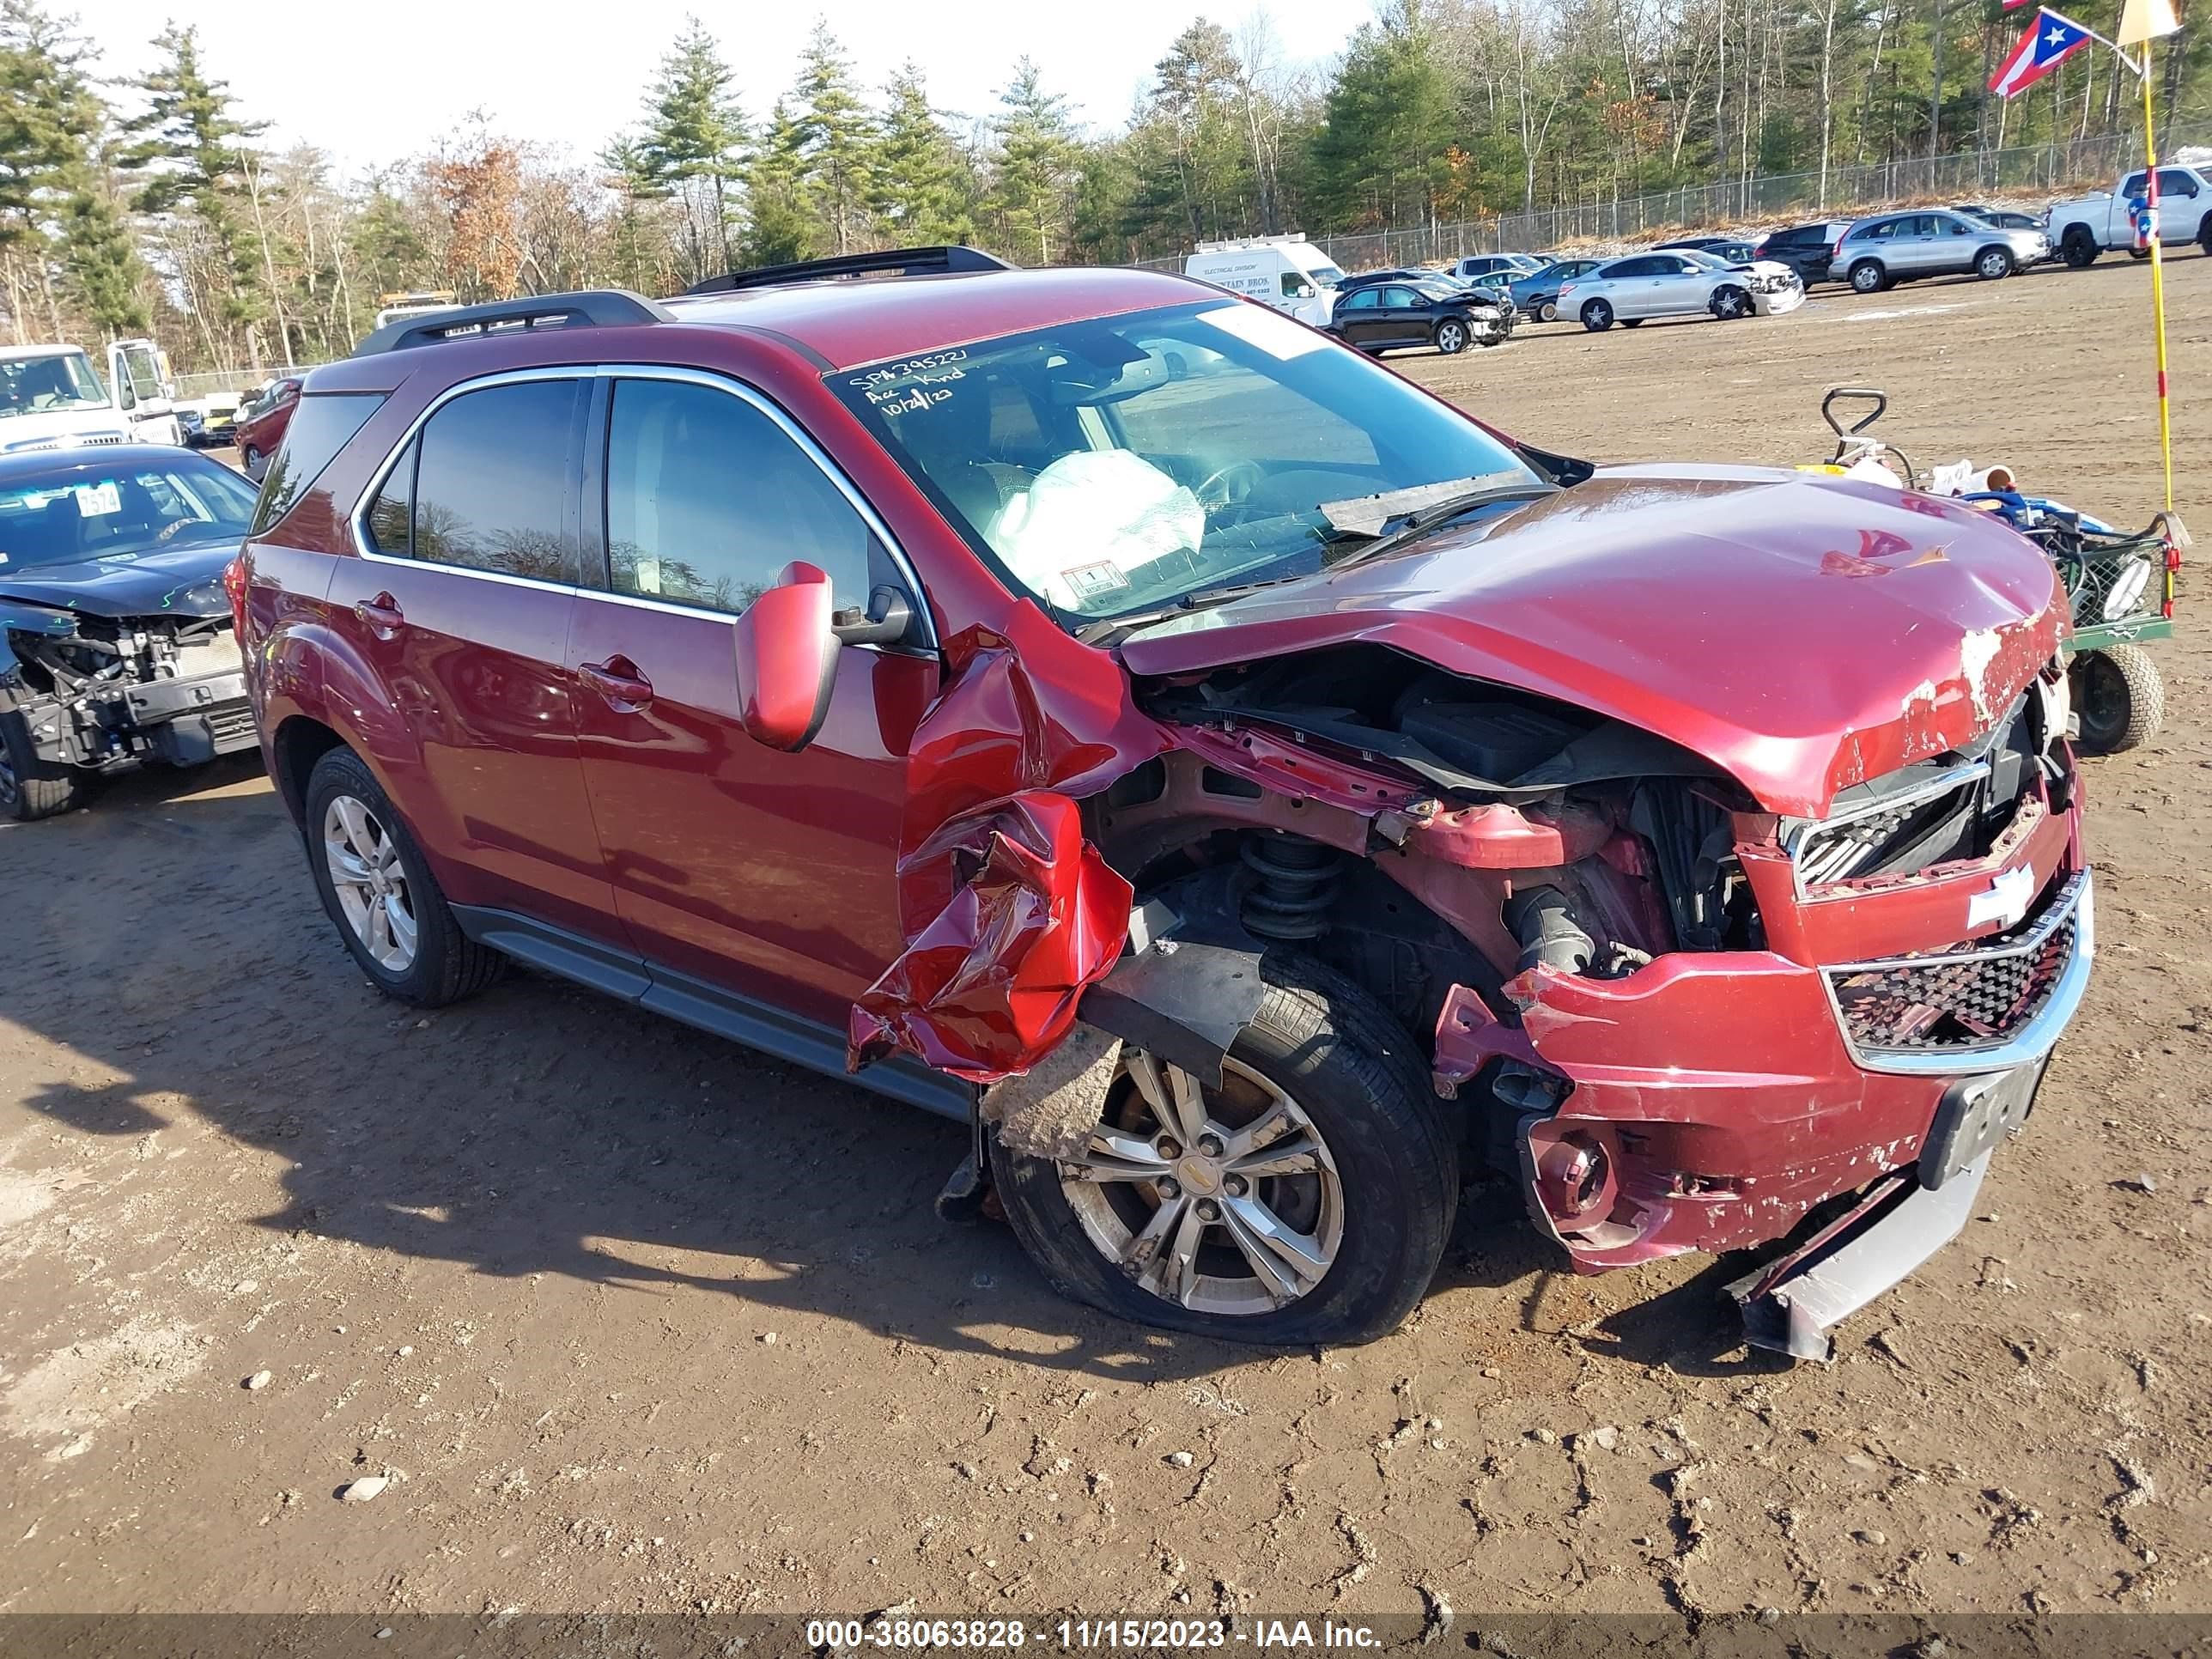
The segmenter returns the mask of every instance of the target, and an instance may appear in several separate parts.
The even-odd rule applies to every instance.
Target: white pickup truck
[[[2148,251],[2138,243],[2136,212],[2148,199],[2146,172],[2140,169],[2124,175],[2116,191],[2053,204],[2047,228],[2050,239],[2066,264],[2077,269],[2089,265],[2102,251],[2124,249],[2139,254]],[[2212,254],[2212,178],[2192,166],[2164,166],[2156,169],[2160,234],[2166,246],[2192,240]]]
[[[30,344],[0,347],[0,454],[74,446],[131,443],[184,444],[184,433],[175,414],[166,357],[150,339],[113,341],[106,350],[109,382],[104,385],[82,348],[64,344]]]

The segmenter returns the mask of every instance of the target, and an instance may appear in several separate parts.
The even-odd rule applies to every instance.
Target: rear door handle
[[[373,599],[358,602],[354,607],[354,615],[380,640],[390,640],[404,624],[404,613],[393,596],[387,592],[382,592]]]
[[[618,654],[602,664],[584,664],[578,669],[579,676],[617,712],[632,712],[650,705],[653,698],[653,685],[632,661]]]

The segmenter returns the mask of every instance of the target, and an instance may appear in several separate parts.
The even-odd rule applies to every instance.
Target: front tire
[[[1433,337],[1435,347],[1439,353],[1448,356],[1456,355],[1464,350],[1468,343],[1468,329],[1465,324],[1454,319],[1447,319],[1437,325]]]
[[[1861,294],[1874,294],[1884,290],[1888,285],[1888,278],[1885,268],[1877,261],[1869,259],[1858,262],[1850,267],[1848,278],[1850,285],[1855,291]]]
[[[1732,320],[1751,314],[1753,309],[1749,295],[1742,287],[1728,283],[1717,289],[1711,297],[1710,307],[1714,317],[1721,320]]]
[[[82,781],[73,770],[40,761],[32,743],[27,717],[0,693],[0,817],[21,823],[33,822],[63,812],[76,803]]]
[[[2100,251],[2094,238],[2081,226],[2069,228],[2061,240],[2061,256],[2069,269],[2085,269],[2095,261]]]
[[[2081,654],[2070,665],[2072,702],[2080,717],[2080,746],[2086,753],[2105,755],[2124,752],[2150,740],[2163,725],[2164,688],[2162,676],[2154,660],[2139,646],[2124,644]]]
[[[1103,1109],[1101,1128],[1084,1158],[1065,1161],[1014,1153],[994,1133],[989,1146],[995,1190],[1017,1236],[1045,1275],[1060,1292],[1123,1319],[1216,1339],[1286,1346],[1363,1343],[1389,1333],[1418,1304],[1438,1263],[1458,1203],[1456,1144],[1409,1035],[1356,985],[1309,959],[1277,952],[1261,963],[1268,988],[1257,1014],[1229,1052],[1219,1090],[1128,1047]]]
[[[1974,269],[1978,276],[1984,280],[2000,280],[2013,275],[2016,268],[2015,262],[2009,250],[2002,247],[1990,247],[1982,251],[1977,255]]]
[[[1586,331],[1595,332],[1605,331],[1612,326],[1614,320],[1614,313],[1608,302],[1601,299],[1593,299],[1584,305],[1580,314],[1580,319]]]
[[[356,755],[343,747],[330,750],[313,766],[305,794],[303,817],[307,854],[318,891],[349,954],[378,988],[396,1000],[426,1007],[443,1006],[473,994],[496,978],[506,958],[465,935],[411,834],[375,777]]]

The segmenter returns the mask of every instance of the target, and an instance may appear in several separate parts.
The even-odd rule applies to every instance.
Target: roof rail
[[[562,327],[632,325],[674,320],[670,313],[654,302],[627,290],[600,289],[526,297],[465,307],[396,320],[365,337],[353,350],[356,357],[488,335]]]
[[[734,271],[703,280],[685,290],[687,295],[708,295],[791,283],[875,275],[907,276],[1011,270],[1018,267],[982,251],[963,244],[897,249],[832,257]]]

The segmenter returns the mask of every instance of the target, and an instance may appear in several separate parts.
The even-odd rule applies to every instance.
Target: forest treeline
[[[2108,52],[2080,52],[2029,94],[2006,106],[1984,91],[1991,69],[2034,13],[1992,0],[1382,0],[1327,64],[1285,62],[1261,12],[1233,27],[1199,17],[1165,45],[1142,94],[1109,125],[1080,121],[1043,64],[1018,58],[989,110],[940,109],[919,65],[865,85],[830,21],[817,22],[782,95],[762,108],[738,100],[725,45],[696,18],[669,46],[626,128],[592,155],[474,112],[433,150],[349,177],[313,147],[276,148],[185,25],[164,32],[151,73],[112,81],[77,21],[27,0],[0,0],[0,300],[16,339],[91,339],[153,331],[181,368],[248,368],[343,355],[389,293],[449,289],[465,301],[609,283],[660,294],[733,267],[896,245],[974,241],[1023,263],[1121,262],[1173,254],[1203,239],[1297,228],[1315,234],[1442,223],[1781,172],[1815,173],[1913,155],[2089,137],[2140,118],[2133,83]],[[2157,71],[2168,118],[2203,113],[2209,34],[2191,28],[2166,42]],[[2087,0],[2080,21],[2110,30],[2118,0]]]

